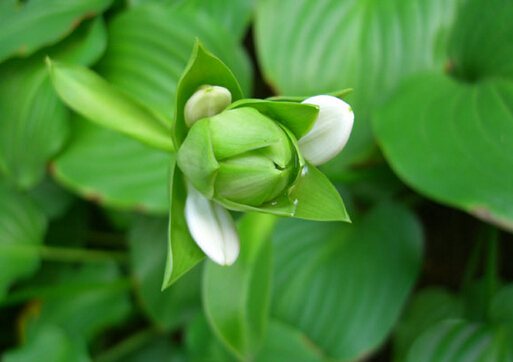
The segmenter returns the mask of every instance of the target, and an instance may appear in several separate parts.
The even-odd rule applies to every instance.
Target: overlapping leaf
[[[414,72],[425,69],[437,69],[443,66],[447,29],[453,18],[458,0],[415,0],[369,1],[344,0],[340,1],[278,0],[264,0],[257,3],[256,20],[256,41],[258,56],[265,77],[278,93],[286,95],[310,95],[321,94],[349,87],[356,89],[346,99],[354,107],[356,118],[352,136],[345,150],[333,161],[340,166],[360,161],[367,156],[372,146],[372,137],[369,118],[375,106],[384,100],[401,79]]]
[[[7,61],[0,66],[0,112],[2,116],[0,120],[0,173],[4,173],[23,187],[31,187],[42,180],[45,170],[45,164],[62,146],[68,134],[68,112],[55,93],[44,65],[44,56],[49,54],[56,59],[78,64],[89,65],[93,63],[100,57],[106,46],[106,34],[103,20],[99,18],[91,22],[84,23],[73,34],[58,45],[43,49],[27,59],[15,59]]]
[[[459,77],[460,81],[441,73],[430,73],[406,80],[389,103],[380,110],[375,119],[375,129],[381,146],[387,159],[397,174],[413,188],[433,199],[462,209],[478,217],[507,229],[513,229],[513,185],[510,181],[513,176],[513,143],[510,136],[513,132],[513,80],[510,67],[513,61],[513,29],[510,20],[513,15],[513,7],[501,1],[470,0],[463,7],[452,38],[450,54],[454,59],[450,64],[449,70]],[[474,23],[468,19],[488,19]]]

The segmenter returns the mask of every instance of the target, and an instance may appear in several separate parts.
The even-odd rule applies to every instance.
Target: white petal
[[[185,218],[191,234],[193,238],[206,255],[215,262],[221,265],[230,265],[234,263],[238,256],[240,248],[238,235],[233,221],[228,211],[218,204],[203,197],[194,187],[190,186],[188,189],[188,193],[185,206]]]
[[[347,142],[353,126],[354,118],[354,114],[349,104],[335,97],[327,95],[318,95],[307,99],[301,102],[320,106],[319,115],[311,130],[298,141],[299,147],[305,159],[314,165],[319,165],[328,161],[334,157],[343,149]]]

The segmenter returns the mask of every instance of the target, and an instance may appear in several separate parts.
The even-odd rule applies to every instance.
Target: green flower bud
[[[224,111],[218,115],[200,120],[193,125],[179,150],[177,159],[178,165],[192,185],[207,199],[213,199],[222,203],[224,199],[237,204],[256,207],[271,202],[279,196],[284,194],[294,181],[300,171],[297,152],[291,137],[279,123],[251,107],[243,107]]]
[[[197,121],[202,118],[214,116],[222,111],[231,103],[232,99],[230,91],[224,87],[207,85],[203,85],[189,98],[185,105],[184,116],[187,126],[190,127]]]

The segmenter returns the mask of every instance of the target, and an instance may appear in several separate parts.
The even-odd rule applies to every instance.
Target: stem
[[[140,331],[130,336],[126,339],[117,344],[108,350],[100,354],[93,359],[94,362],[113,362],[121,360],[124,357],[134,351],[140,348],[155,338],[159,333],[159,331],[153,327]]]
[[[12,305],[34,299],[56,299],[89,292],[94,291],[103,291],[111,293],[115,293],[123,291],[130,290],[133,284],[131,278],[121,278],[112,282],[75,284],[65,284],[37,287],[13,292],[9,294],[0,302],[0,306]]]
[[[65,248],[42,245],[26,245],[4,244],[0,244],[0,255],[4,256],[7,254],[17,256],[38,256],[46,260],[52,261],[69,262],[103,262],[114,261],[122,263],[127,263],[129,260],[129,254],[126,252],[95,250],[72,248]]]
[[[463,277],[461,286],[461,290],[464,291],[468,289],[473,279],[477,272],[480,257],[482,253],[484,246],[484,242],[483,231],[478,236],[474,243],[474,245],[469,259],[465,268],[464,276]]]
[[[488,300],[489,303],[497,291],[499,287],[499,269],[498,254],[499,233],[497,229],[491,226],[488,232],[488,251],[486,264],[485,269],[485,276]]]

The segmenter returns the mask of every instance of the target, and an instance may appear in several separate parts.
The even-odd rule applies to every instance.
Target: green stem
[[[121,360],[124,357],[140,348],[156,338],[160,332],[152,326],[150,328],[137,332],[108,350],[100,354],[93,359],[94,362],[113,362]]]
[[[103,262],[114,261],[122,263],[127,263],[129,260],[129,255],[125,252],[94,250],[74,248],[65,248],[42,245],[26,245],[4,244],[0,244],[0,255],[21,256],[38,256],[46,260],[64,262]]]
[[[489,303],[497,291],[499,287],[499,264],[498,260],[499,250],[499,233],[497,228],[490,227],[487,238],[488,244],[488,251],[486,264],[485,269],[485,276],[488,299]]]
[[[130,290],[134,284],[130,278],[121,278],[112,282],[75,284],[64,284],[35,287],[13,292],[8,295],[0,302],[0,306],[12,305],[24,302],[33,299],[41,299],[45,300],[52,299],[56,299],[89,292],[94,291],[94,292],[101,291],[111,293],[115,293]]]
[[[474,242],[473,248],[469,259],[467,263],[461,285],[461,290],[463,291],[467,290],[470,286],[472,280],[476,275],[479,264],[480,257],[483,251],[484,245],[484,240],[483,233],[481,233]]]

